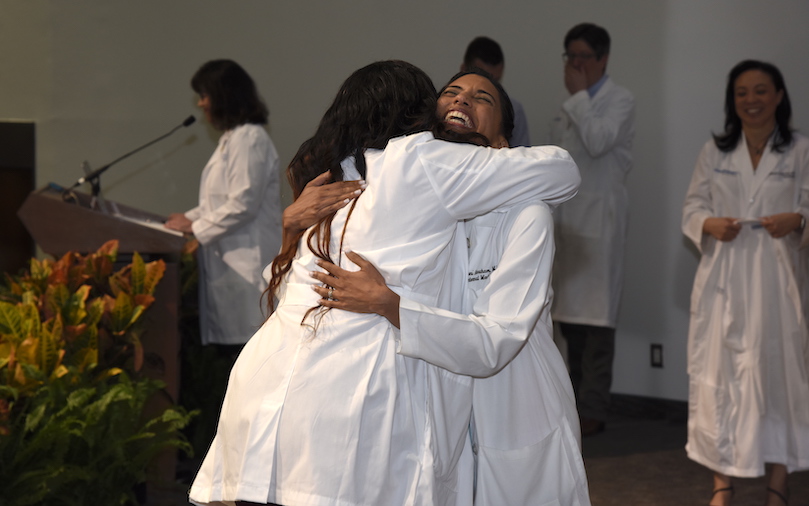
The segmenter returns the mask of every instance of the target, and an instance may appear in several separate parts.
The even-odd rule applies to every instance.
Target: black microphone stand
[[[196,119],[193,115],[187,118],[180,124],[167,133],[129,152],[107,164],[93,171],[78,179],[67,191],[69,191],[86,182],[91,183],[92,197],[97,197],[100,191],[100,175],[110,168],[114,164],[138,152],[169,136],[181,128],[186,127],[194,123]]]

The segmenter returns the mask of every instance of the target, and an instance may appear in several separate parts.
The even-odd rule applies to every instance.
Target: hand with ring
[[[345,256],[359,267],[359,271],[348,271],[334,264],[321,260],[316,263],[327,272],[312,271],[311,276],[321,282],[322,286],[312,285],[313,290],[322,297],[319,302],[321,306],[359,313],[375,313],[385,317],[396,326],[399,327],[399,296],[385,284],[383,276],[372,264],[356,253],[348,251]]]

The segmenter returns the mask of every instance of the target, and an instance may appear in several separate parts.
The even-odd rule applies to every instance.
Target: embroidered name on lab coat
[[[487,280],[490,276],[493,271],[498,267],[494,264],[491,268],[485,269],[478,269],[469,272],[468,277],[468,282]]]

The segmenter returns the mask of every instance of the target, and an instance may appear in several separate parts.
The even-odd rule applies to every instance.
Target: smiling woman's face
[[[745,128],[774,128],[776,121],[775,116],[776,110],[783,97],[783,91],[777,91],[771,76],[759,70],[749,70],[738,76],[734,84],[734,95],[736,112]]]
[[[494,85],[485,77],[474,74],[467,74],[450,83],[438,98],[437,113],[439,117],[449,129],[462,133],[475,132],[482,134],[490,141],[493,147],[507,147],[508,143],[502,133],[502,118],[500,96]]]

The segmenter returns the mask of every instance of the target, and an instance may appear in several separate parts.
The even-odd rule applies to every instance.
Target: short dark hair
[[[269,111],[259,96],[254,81],[244,69],[236,62],[226,59],[210,60],[202,65],[191,79],[191,88],[200,95],[208,97],[211,103],[210,110],[211,119],[214,127],[221,130],[228,130],[247,123],[260,124],[266,124],[268,119]]]
[[[479,59],[485,63],[494,66],[504,63],[504,56],[500,46],[497,42],[490,38],[483,36],[479,36],[472,40],[467,47],[464,57],[464,65],[467,69],[473,65],[474,60]]]
[[[489,80],[496,89],[500,96],[501,118],[502,116],[501,132],[506,139],[511,139],[514,128],[514,110],[510,98],[504,88],[491,74],[484,70],[476,67],[461,71],[456,74],[443,86],[439,92],[439,98],[448,86],[461,77],[471,74],[479,75]],[[492,139],[486,139],[486,145],[490,145]],[[455,139],[445,139],[449,141]],[[468,139],[459,139],[463,141]],[[478,134],[480,137],[484,136]]]
[[[736,110],[735,103],[735,82],[743,73],[753,70],[760,71],[770,76],[777,91],[783,91],[783,96],[775,111],[776,127],[776,133],[773,145],[775,151],[782,152],[792,141],[793,135],[790,127],[791,117],[791,104],[783,76],[780,71],[775,65],[765,62],[754,60],[744,60],[732,68],[728,76],[725,97],[725,129],[722,134],[713,136],[717,148],[724,152],[729,152],[736,148],[742,134],[742,127],[741,120]]]
[[[590,23],[582,23],[575,26],[568,31],[564,40],[564,48],[566,49],[571,42],[577,40],[582,40],[588,44],[594,51],[597,59],[599,60],[605,55],[610,54],[610,45],[611,41],[607,30],[597,25]]]

